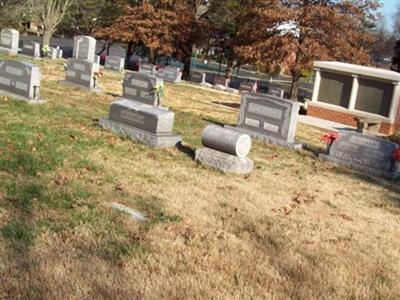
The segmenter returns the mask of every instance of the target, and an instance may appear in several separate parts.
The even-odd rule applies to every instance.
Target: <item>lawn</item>
[[[250,156],[256,167],[250,176],[235,176],[221,173],[197,165],[193,160],[193,151],[199,147],[202,129],[209,123],[235,124],[238,111],[215,103],[239,103],[239,97],[203,89],[186,84],[166,86],[165,104],[176,113],[175,131],[183,136],[184,146],[180,149],[152,149],[102,130],[97,125],[97,118],[107,115],[109,105],[115,95],[120,95],[122,75],[107,71],[99,84],[105,93],[95,94],[57,83],[64,78],[63,61],[37,61],[43,71],[42,96],[49,102],[41,106],[28,105],[3,96],[0,101],[0,299],[90,299],[97,298],[134,299],[357,299],[400,299],[400,187],[392,182],[372,178],[319,161],[311,152],[296,152],[275,146],[254,142]],[[321,148],[319,140],[322,132],[311,127],[298,125],[297,139]],[[112,201],[124,204],[145,214],[150,221],[138,223],[125,214],[111,208]]]

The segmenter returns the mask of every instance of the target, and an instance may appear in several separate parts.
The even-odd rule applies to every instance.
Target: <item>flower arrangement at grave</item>
[[[42,47],[42,51],[44,56],[46,57],[48,54],[50,50],[49,46],[47,45],[46,45]]]
[[[93,76],[95,80],[99,79],[99,78],[103,77],[104,74],[102,70],[100,68],[100,70],[96,72],[95,71]]]
[[[400,179],[400,146],[393,151],[392,158],[394,162],[394,179]]]
[[[392,159],[396,162],[400,162],[400,148],[397,148],[393,153],[392,155]]]
[[[162,98],[163,100],[164,94],[164,90],[163,85],[158,85],[154,87],[152,91],[153,91],[155,96],[156,96],[157,100],[157,101],[160,105]]]
[[[330,132],[325,134],[321,137],[321,141],[326,144],[327,144],[327,151],[329,154],[330,149],[332,145],[336,140],[340,139],[340,133],[338,132]]]
[[[329,146],[333,144],[333,142],[339,139],[340,139],[340,133],[338,132],[330,132],[332,133],[327,133],[325,134],[321,137],[321,141],[328,145]]]

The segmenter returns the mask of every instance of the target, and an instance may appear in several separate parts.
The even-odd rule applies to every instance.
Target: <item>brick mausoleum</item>
[[[308,115],[342,123],[351,126],[357,126],[356,117],[375,120],[381,123],[380,132],[384,134],[391,134],[400,129],[400,74],[392,71],[357,65],[338,62],[317,61],[313,64],[316,75],[312,99],[308,104]]]

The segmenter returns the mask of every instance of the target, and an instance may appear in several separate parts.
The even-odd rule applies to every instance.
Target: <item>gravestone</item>
[[[280,98],[284,98],[285,92],[285,90],[281,88],[275,87],[269,87],[268,90],[267,94],[273,96]]]
[[[124,70],[125,60],[126,59],[116,56],[111,56],[111,55],[106,57],[105,63],[104,65],[105,69],[113,70],[114,71],[121,72]]]
[[[215,76],[214,79],[214,88],[218,90],[226,91],[229,87],[229,79],[225,78],[225,76]]]
[[[256,82],[248,81],[244,81],[246,82],[241,82],[239,88],[240,93],[247,92],[252,93],[256,93],[257,91],[257,82],[255,81]]]
[[[193,71],[191,74],[191,81],[195,83],[202,84],[206,82],[206,73],[201,71]]]
[[[155,76],[157,72],[156,71],[156,66],[152,64],[148,63],[140,63],[139,66],[139,73],[143,73],[148,75],[152,75]]]
[[[207,82],[206,83],[207,74],[206,72],[198,71],[193,71],[191,74],[191,81],[199,84],[200,85],[204,87],[212,88],[213,86],[213,85]]]
[[[147,145],[151,147],[161,148],[174,147],[181,141],[181,137],[172,133],[174,121],[174,113],[165,109],[141,103],[136,101],[124,99],[120,99],[112,103],[111,105],[108,119],[104,118],[100,118],[99,125],[103,128],[111,131],[119,135],[127,137],[133,140]]]
[[[181,81],[182,73],[180,69],[180,68],[168,66],[165,67],[159,70],[156,76],[159,78],[160,78],[167,82],[174,83],[180,83]]]
[[[58,47],[57,48],[51,47],[50,46],[46,56],[51,59],[62,59],[63,55],[63,50]]]
[[[19,37],[19,32],[13,29],[9,29],[5,28],[7,29],[2,29],[0,33],[0,51],[3,52],[14,55],[18,55]]]
[[[49,49],[46,56],[51,59],[57,59],[58,57],[57,58],[58,53],[57,49],[52,47],[49,47]]]
[[[398,147],[396,144],[381,138],[373,136],[365,135],[361,133],[345,131],[340,131],[340,138],[335,140],[330,147],[328,155],[320,154],[320,158],[331,162],[337,164],[352,168],[366,174],[382,177],[391,178],[394,176],[394,162],[392,158],[393,153]]]
[[[163,82],[162,80],[154,76],[144,74],[137,72],[127,72],[124,79],[123,84],[123,93],[122,98],[135,101],[153,106],[161,106],[162,96]]]
[[[72,58],[67,60],[66,79],[63,83],[71,84],[83,88],[88,89],[95,92],[100,92],[100,90],[97,86],[97,81],[95,77],[95,73],[99,73],[100,69],[100,65],[96,63],[91,62],[87,60]]]
[[[62,59],[63,57],[63,50],[62,50],[58,48],[57,49],[57,57],[58,59]]]
[[[76,36],[74,39],[73,58],[79,59],[86,60],[97,63],[96,59],[97,60],[95,52],[96,50],[96,39],[92,37],[88,36]]]
[[[0,62],[0,93],[4,95],[8,95],[17,99],[26,101],[35,104],[40,104],[46,102],[40,99],[41,73],[39,67],[31,64],[17,61],[4,60]]]
[[[210,125],[205,128],[202,134],[202,144],[204,148],[197,149],[195,155],[195,160],[203,165],[208,166],[221,171],[239,174],[247,174],[251,172],[253,168],[253,162],[247,156],[251,148],[251,140],[250,136],[231,129],[220,127],[221,126]]]
[[[301,148],[301,145],[295,145],[295,138],[298,114],[300,107],[298,103],[272,96],[252,93],[243,93],[240,109],[240,113],[237,127],[233,127],[238,131],[249,134],[253,138],[258,139],[266,143],[270,143],[293,148]]]
[[[39,43],[31,41],[24,41],[22,47],[21,54],[35,58],[40,58],[41,54],[41,48]]]

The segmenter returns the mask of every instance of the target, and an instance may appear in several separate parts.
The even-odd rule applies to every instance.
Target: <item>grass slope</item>
[[[43,72],[42,95],[49,102],[42,106],[32,106],[3,97],[0,104],[0,298],[46,299],[119,298],[155,299],[159,298],[190,299],[272,299],[398,299],[400,295],[400,199],[398,187],[388,182],[369,178],[317,160],[308,152],[299,153],[255,142],[250,156],[255,162],[255,171],[247,177],[226,175],[198,166],[192,159],[193,152],[200,144],[201,131],[208,122],[235,124],[237,112],[213,104],[213,102],[239,102],[240,98],[187,85],[166,85],[166,104],[176,113],[175,131],[183,135],[184,149],[155,150],[117,137],[96,127],[96,119],[107,114],[112,97],[121,93],[121,75],[107,71],[100,85],[106,93],[93,94],[57,83],[64,75],[61,61],[39,61]],[[119,202],[145,213],[151,220],[145,224],[137,224],[126,215],[110,208],[110,202]],[[297,138],[319,147],[320,131],[310,127],[299,125]]]

